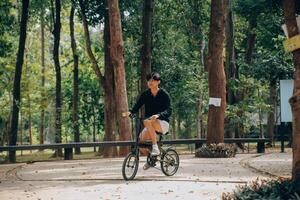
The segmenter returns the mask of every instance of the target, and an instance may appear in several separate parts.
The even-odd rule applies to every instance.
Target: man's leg
[[[148,132],[152,142],[152,153],[150,154],[156,155],[160,153],[157,145],[156,131],[158,132],[162,132],[162,129],[158,121],[156,120],[144,120],[144,125],[147,130],[147,132]]]
[[[147,130],[147,131],[152,142],[152,144],[157,144],[157,142],[155,130],[152,125],[152,121],[150,120],[144,120],[144,125]]]
[[[148,141],[151,140],[150,134],[149,133],[147,129],[148,128],[144,128],[140,135],[140,141],[142,142],[146,142],[148,139]],[[149,154],[150,153],[148,148],[140,148],[141,155],[143,155],[148,156]],[[149,163],[147,162],[146,162],[143,167],[144,170],[146,170],[150,168],[151,167]]]
[[[146,142],[147,140],[151,140],[151,136],[150,138],[148,131],[147,132],[147,128],[144,128],[142,132],[140,134],[140,142]],[[146,156],[150,155],[149,154],[149,150],[146,148],[140,148],[141,155]]]

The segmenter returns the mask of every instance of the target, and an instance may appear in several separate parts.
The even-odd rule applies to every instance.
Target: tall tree
[[[115,78],[113,66],[111,61],[110,50],[109,45],[110,47],[110,39],[109,16],[108,9],[105,9],[104,22],[104,33],[103,37],[104,41],[104,50],[105,56],[104,60],[105,66],[105,81],[103,86],[104,90],[105,112],[105,134],[104,141],[115,141],[116,139],[116,113],[115,102],[116,104],[115,95],[115,83],[114,85]],[[117,154],[117,149],[114,147],[109,147],[111,148],[106,148],[103,150],[103,154],[105,157],[109,157],[113,156]],[[107,0],[105,2],[107,6]]]
[[[74,141],[76,142],[80,142],[79,122],[78,105],[79,107],[79,88],[78,69],[78,58],[77,47],[74,32],[74,18],[75,8],[75,4],[74,0],[72,0],[70,14],[70,29],[71,45],[73,56],[74,69],[73,70],[73,103],[72,101],[73,109],[73,115],[72,119],[73,121]],[[80,147],[76,147],[75,150],[75,154],[80,154]]]
[[[270,113],[269,111],[267,122],[267,137],[271,139],[271,145],[272,145],[274,137],[274,128],[276,121],[276,117],[277,101],[276,96],[277,98],[276,81],[275,83],[271,82],[270,84],[269,91],[269,102],[272,107],[272,111]]]
[[[22,10],[20,28],[19,46],[18,49],[16,66],[15,70],[15,74],[13,90],[13,103],[12,114],[11,125],[10,136],[9,145],[16,145],[18,128],[19,107],[20,105],[20,86],[24,56],[25,45],[26,39],[26,31],[27,27],[28,15],[29,0],[22,0]],[[15,161],[16,163],[16,152],[14,151],[10,151],[9,154],[9,161],[14,163]]]
[[[54,28],[53,32],[54,38],[53,57],[55,66],[56,78],[56,91],[55,116],[55,142],[57,143],[61,143],[61,118],[62,104],[61,83],[61,71],[59,57],[59,45],[60,41],[61,23],[60,16],[61,8],[61,4],[60,0],[55,0],[55,17]],[[56,153],[56,156],[62,156],[62,150],[58,149]]]
[[[225,30],[226,40],[226,64],[225,68],[226,74],[226,80],[233,79],[237,78],[238,75],[236,65],[235,58],[234,39],[234,26],[233,17],[232,0],[227,0],[225,1],[226,5],[226,26]],[[229,104],[231,104],[235,103],[235,99],[233,91],[231,89],[227,88],[227,99]]]
[[[30,92],[26,92],[27,103],[28,113],[28,120],[27,122],[28,126],[28,130],[29,144],[32,145],[33,138],[32,135],[32,109],[31,96]],[[26,53],[25,60],[25,76],[27,80],[26,79],[26,84],[25,84],[28,89],[30,88],[30,81],[29,83],[31,71],[29,64],[28,66],[28,57]],[[28,50],[26,49],[27,51],[25,52],[28,52]]]
[[[253,55],[255,44],[255,40],[256,36],[255,29],[257,26],[257,18],[255,17],[249,20],[248,30],[247,43],[245,57],[246,63],[251,63]]]
[[[292,178],[295,183],[296,188],[297,192],[300,192],[300,48],[292,52],[293,56],[293,61],[295,70],[294,75],[294,84],[293,95],[289,100],[291,107],[292,111],[293,135],[293,161],[292,174]],[[282,2],[283,6],[285,23],[287,28],[288,36],[290,38],[295,36],[299,34],[296,20],[295,9],[295,0],[283,0]]]
[[[207,144],[214,143],[220,143],[224,141],[224,119],[226,103],[226,81],[223,62],[223,45],[225,37],[225,6],[224,1],[212,0],[211,5],[211,18],[210,25],[209,42],[208,63],[209,97],[212,98],[217,98],[221,99],[221,105],[219,106],[210,105],[208,115],[207,140]]]
[[[225,67],[226,76],[227,88],[226,86],[227,92],[227,103],[231,105],[237,103],[236,100],[235,94],[233,90],[228,83],[238,78],[238,72],[236,64],[235,54],[234,41],[234,20],[233,11],[232,0],[226,0],[225,3],[225,12],[226,24],[225,28],[226,48],[226,55],[225,53],[226,58]],[[236,137],[240,137],[239,131],[238,126],[239,128],[239,123],[234,125],[235,126],[233,130],[226,131],[226,136],[224,137],[229,137],[231,138]]]
[[[40,125],[40,135],[39,140],[41,145],[42,144],[44,143],[44,132],[45,114],[45,21],[44,17],[45,13],[44,2],[43,0],[40,1],[41,7],[40,13],[41,31],[41,84],[42,90],[41,94],[42,100],[41,105],[41,115],[40,120],[41,118]]]
[[[104,46],[105,56],[104,60],[105,64],[105,71],[103,76],[101,72],[100,68],[92,51],[91,44],[90,36],[88,27],[88,23],[86,13],[86,2],[82,0],[79,0],[79,4],[81,13],[85,38],[86,50],[91,62],[96,75],[99,81],[100,86],[103,88],[104,94],[104,99],[105,113],[104,115],[105,121],[104,125],[105,129],[104,141],[115,141],[116,123],[116,114],[114,84],[114,71],[111,62],[109,47],[110,45],[109,22],[108,9],[105,10],[104,21]],[[103,148],[103,153],[104,157],[109,157],[117,155],[117,149],[114,147],[109,147],[104,149]]]
[[[114,69],[115,81],[115,93],[116,99],[117,121],[119,126],[120,136],[120,140],[131,140],[130,126],[130,122],[128,117],[122,117],[122,113],[127,111],[128,109],[127,93],[126,88],[125,70],[123,52],[123,41],[121,24],[121,20],[119,8],[118,0],[108,0],[109,15],[110,35],[110,53],[112,65]],[[119,155],[126,155],[129,151],[129,147],[121,147],[120,150]]]
[[[154,0],[144,0],[143,16],[142,25],[142,39],[141,60],[141,91],[143,91],[148,88],[147,87],[147,82],[146,77],[151,71],[151,53],[152,33],[152,24],[153,14]]]

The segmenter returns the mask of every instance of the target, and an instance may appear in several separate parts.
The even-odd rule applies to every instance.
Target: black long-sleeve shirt
[[[137,101],[133,107],[130,111],[134,114],[135,113],[144,105],[145,105],[145,118],[151,117],[153,115],[159,115],[158,119],[167,121],[168,122],[172,111],[171,106],[170,96],[169,95],[164,89],[160,88],[156,96],[153,96],[150,89],[145,90],[140,96]]]

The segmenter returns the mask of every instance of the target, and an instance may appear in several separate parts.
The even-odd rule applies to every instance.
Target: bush
[[[235,145],[231,144],[228,144],[220,143],[218,144],[214,144],[204,145],[200,148],[196,150],[195,155],[196,157],[215,158],[223,158],[234,157],[236,153],[237,149]]]
[[[238,186],[238,188],[232,193],[223,193],[222,196],[222,200],[300,200],[300,198],[299,194],[295,192],[295,186],[291,180],[287,179],[280,178],[276,180],[263,180],[257,179],[251,183],[245,186]]]

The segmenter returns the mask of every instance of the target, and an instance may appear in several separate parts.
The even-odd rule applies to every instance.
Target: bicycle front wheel
[[[122,171],[122,173],[124,180],[133,180],[136,175],[138,169],[139,163],[138,157],[133,153],[131,151],[125,158],[123,162]]]
[[[179,157],[176,151],[172,149],[167,149],[165,153],[162,154],[161,161],[161,168],[163,173],[167,176],[173,176],[177,171],[179,167]]]

